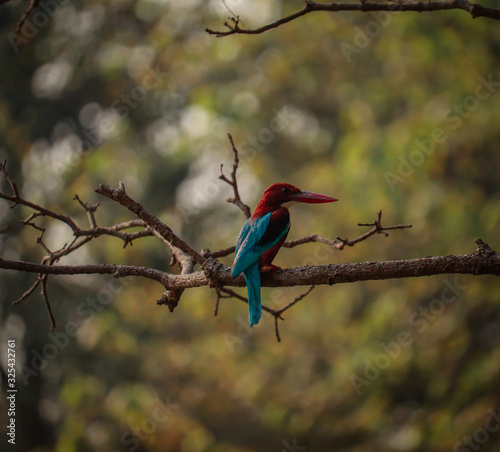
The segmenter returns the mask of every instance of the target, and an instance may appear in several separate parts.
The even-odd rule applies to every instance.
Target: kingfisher
[[[247,285],[249,312],[249,322],[251,327],[259,322],[261,315],[261,273],[273,273],[280,268],[271,263],[286,239],[290,228],[290,215],[287,207],[296,202],[309,203],[326,203],[338,201],[338,199],[328,196],[302,190],[288,183],[275,183],[265,190],[252,216],[246,221],[239,234],[235,250],[235,257],[232,269],[232,276],[235,277],[243,273]]]

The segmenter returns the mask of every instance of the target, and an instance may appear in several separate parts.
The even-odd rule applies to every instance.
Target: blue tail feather
[[[261,317],[261,276],[259,268],[257,263],[250,266],[243,272],[247,287],[248,295],[249,313],[249,317],[250,327],[258,323]]]

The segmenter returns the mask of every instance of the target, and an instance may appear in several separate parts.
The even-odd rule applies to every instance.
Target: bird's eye
[[[285,187],[282,189],[282,192],[286,194],[290,192],[289,188]]]

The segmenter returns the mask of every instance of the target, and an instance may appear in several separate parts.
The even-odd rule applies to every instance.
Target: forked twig
[[[231,144],[234,155],[233,165],[231,175],[231,179],[226,177],[223,171],[223,164],[221,164],[220,170],[221,174],[220,174],[219,178],[233,187],[234,194],[234,198],[228,198],[227,201],[234,204],[243,211],[247,219],[251,217],[251,212],[249,206],[242,202],[240,197],[236,175],[239,163],[238,151],[235,145],[231,134],[228,134],[228,137]]]
[[[288,241],[283,244],[283,248],[293,248],[299,245],[316,242],[325,244],[338,250],[342,250],[347,246],[351,247],[358,243],[363,241],[376,234],[382,234],[387,237],[388,235],[386,231],[393,230],[398,230],[411,228],[413,225],[403,225],[403,224],[387,227],[381,225],[382,210],[377,213],[377,220],[371,223],[358,223],[359,227],[372,226],[372,229],[355,238],[350,240],[346,238],[337,237],[337,240],[331,240],[317,234],[313,234],[296,240]],[[235,246],[230,247],[213,252],[207,249],[202,251],[202,256],[216,258],[227,256],[235,252]]]
[[[278,343],[282,341],[281,340],[279,333],[278,324],[278,317],[282,320],[284,320],[281,316],[282,313],[306,297],[315,287],[316,286],[311,286],[307,291],[297,297],[280,310],[276,310],[274,315],[275,325],[275,331]]]
[[[315,286],[311,286],[307,291],[297,297],[285,306],[283,308],[275,310],[264,305],[262,305],[262,310],[270,313],[274,317],[275,325],[275,331],[278,343],[281,339],[279,332],[278,323],[278,319],[283,320],[282,314],[287,310],[303,299],[312,292]],[[214,317],[218,314],[219,303],[222,298],[235,298],[248,304],[248,298],[241,295],[234,291],[230,289],[225,288],[221,288],[216,291],[217,295],[215,308],[214,311]]]
[[[326,244],[339,250],[343,250],[347,246],[351,247],[360,242],[363,241],[376,234],[382,234],[388,238],[388,233],[385,231],[392,230],[398,230],[411,228],[413,225],[405,225],[401,224],[396,226],[384,227],[381,224],[382,211],[380,210],[377,214],[377,220],[371,223],[357,223],[361,227],[372,226],[372,229],[354,239],[350,240],[346,238],[337,237],[337,240],[332,241],[316,234],[292,241],[285,242],[283,246],[287,248],[291,248],[305,243],[318,242]]]

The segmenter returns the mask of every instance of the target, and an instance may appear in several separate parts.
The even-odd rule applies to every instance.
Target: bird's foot
[[[261,273],[269,274],[273,275],[275,271],[280,270],[281,270],[281,267],[273,265],[274,264],[268,264],[270,265],[265,265],[261,267]]]

